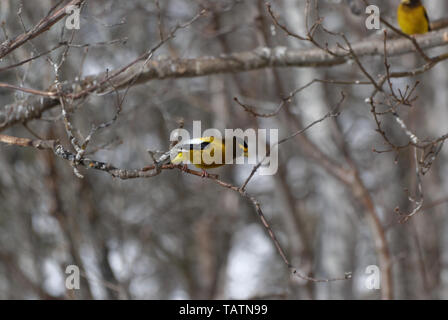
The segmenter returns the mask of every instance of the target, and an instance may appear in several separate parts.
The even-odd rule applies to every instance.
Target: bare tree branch
[[[267,47],[258,48],[254,50],[215,57],[204,57],[193,59],[172,59],[150,60],[142,59],[123,68],[113,71],[86,77],[80,81],[63,83],[63,92],[69,97],[80,98],[92,92],[99,94],[113,90],[111,84],[118,89],[124,89],[129,83],[138,84],[145,83],[151,80],[160,79],[204,76],[213,74],[229,72],[241,72],[265,68],[278,67],[325,67],[338,65],[346,63],[351,59],[345,50],[336,46],[330,50],[337,55],[330,54],[320,49],[292,49],[284,47],[267,48]],[[39,118],[43,112],[59,105],[58,99],[30,97],[26,100],[7,105],[0,112],[0,131],[19,122],[25,122],[35,118]],[[353,54],[360,58],[364,56],[380,56],[384,54],[382,39],[362,41],[351,46]],[[436,32],[428,33],[415,39],[421,49],[427,49],[448,44],[448,28]],[[387,42],[387,50],[388,56],[396,56],[416,51],[414,44],[407,39],[395,39]],[[55,91],[53,87],[47,91]]]

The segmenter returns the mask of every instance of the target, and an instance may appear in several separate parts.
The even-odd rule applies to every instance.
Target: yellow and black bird
[[[248,145],[244,140],[234,137],[230,140],[221,139],[211,136],[192,139],[186,141],[182,141],[170,150],[172,160],[170,162],[173,164],[178,164],[183,163],[185,167],[188,162],[203,170],[203,176],[207,176],[205,169],[217,168],[224,165],[230,161],[226,157],[226,146],[232,145],[233,149],[231,154],[232,156],[232,160],[240,156],[248,157]]]
[[[421,34],[431,31],[429,19],[425,8],[420,0],[402,0],[397,10],[397,17],[398,23],[403,33],[410,35]]]

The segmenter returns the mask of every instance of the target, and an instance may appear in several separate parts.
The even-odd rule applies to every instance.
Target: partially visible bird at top
[[[423,34],[431,31],[429,19],[425,8],[420,0],[401,0],[397,10],[397,20],[399,25],[402,32],[408,35]]]

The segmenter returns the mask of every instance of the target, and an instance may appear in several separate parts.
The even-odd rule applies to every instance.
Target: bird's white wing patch
[[[180,146],[195,144],[199,145],[203,142],[205,142],[200,138],[193,138],[195,139],[191,139],[183,141],[180,142]]]
[[[179,145],[177,145],[179,151],[185,152],[189,152],[191,150],[202,150],[208,146],[211,142],[209,141],[204,141],[204,140],[200,138],[196,138],[194,139],[190,139],[183,142],[181,141]]]

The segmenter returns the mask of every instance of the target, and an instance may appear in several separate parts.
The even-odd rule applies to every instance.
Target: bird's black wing
[[[428,32],[431,31],[430,21],[426,10],[424,7],[424,13],[426,21],[427,19],[428,27]]]
[[[206,141],[205,141],[198,144],[190,144],[189,146],[189,150],[203,150],[212,142]]]

